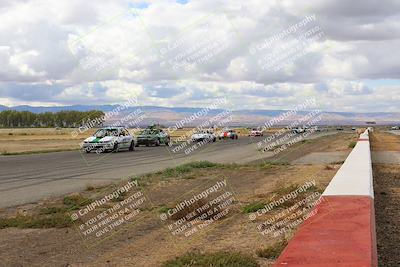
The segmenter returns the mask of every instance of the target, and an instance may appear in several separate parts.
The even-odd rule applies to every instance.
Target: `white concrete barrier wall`
[[[336,196],[340,195],[359,196],[367,196],[374,197],[371,155],[368,129],[362,134],[360,136],[358,142],[328,186],[322,196]]]
[[[329,184],[322,196],[322,200],[313,210],[314,215],[308,218],[299,228],[274,265],[274,267],[288,266],[305,267],[351,267],[378,267],[373,192],[373,183],[369,134],[373,129],[369,129],[360,135],[356,145],[342,166]]]

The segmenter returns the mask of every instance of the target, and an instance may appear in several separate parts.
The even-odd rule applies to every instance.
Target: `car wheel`
[[[112,150],[114,153],[118,152],[118,143],[115,143]]]
[[[92,151],[89,149],[85,149],[83,150],[87,153],[90,153]]]
[[[214,137],[213,140],[213,142],[216,142],[216,137]]]
[[[134,147],[135,147],[134,141],[131,141],[130,148],[129,146],[129,151],[134,151]]]
[[[160,140],[158,138],[155,143],[155,146],[160,146]]]
[[[238,139],[238,135],[237,136],[236,134],[235,139]]]
[[[168,139],[166,139],[165,145],[168,146],[169,146],[170,141],[169,137]]]

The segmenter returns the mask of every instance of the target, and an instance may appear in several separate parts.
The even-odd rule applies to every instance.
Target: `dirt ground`
[[[278,162],[293,162],[305,156],[310,155],[310,153],[321,152],[345,152],[349,153],[352,149],[348,144],[357,140],[357,135],[354,133],[339,133],[335,135],[330,135],[315,139],[306,140],[303,142],[299,142],[294,145],[272,157],[270,160]]]
[[[400,151],[400,135],[395,135],[393,134],[380,131],[376,131],[371,137],[371,147],[372,151]]]
[[[76,230],[72,228],[53,229],[26,229],[8,228],[0,230],[0,252],[1,266],[160,266],[163,262],[190,251],[212,252],[219,251],[236,251],[254,255],[256,250],[265,246],[272,244],[278,240],[266,239],[257,229],[258,221],[250,221],[248,215],[241,212],[242,207],[251,202],[269,199],[274,189],[289,185],[293,183],[300,184],[314,179],[319,188],[324,189],[339,167],[327,168],[323,165],[294,166],[284,165],[265,168],[249,166],[208,170],[201,170],[195,174],[196,179],[177,179],[163,180],[156,179],[145,187],[148,195],[153,205],[153,209],[143,211],[143,219],[130,225],[110,238],[91,248],[87,248]],[[231,213],[227,218],[217,221],[192,237],[174,236],[159,218],[158,208],[175,202],[177,198],[192,189],[222,178],[226,179],[229,186],[235,194],[236,202]],[[30,205],[8,210],[2,212],[7,215],[28,212],[37,207]],[[273,260],[257,258],[260,266],[271,266]]]
[[[375,206],[377,233],[378,257],[378,262],[380,267],[387,267],[400,266],[400,256],[399,252],[400,248],[400,166],[397,164],[373,164],[374,175]],[[393,135],[381,132],[377,132],[372,135],[372,151],[399,151],[400,145],[400,136]]]

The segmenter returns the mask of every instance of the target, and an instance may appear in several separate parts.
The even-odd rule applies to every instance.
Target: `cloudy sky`
[[[255,0],[129,1],[101,0],[93,1],[71,0],[0,0],[0,104],[9,106],[25,104],[50,106],[54,105],[119,103],[136,96],[140,105],[149,105],[179,107],[202,107],[226,95],[230,107],[236,109],[288,109],[314,96],[322,109],[332,111],[400,111],[400,1],[396,0]]]

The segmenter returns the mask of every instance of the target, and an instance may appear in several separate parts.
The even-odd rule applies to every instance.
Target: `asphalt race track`
[[[116,153],[109,153],[97,154],[93,152],[88,154],[77,151],[58,152],[26,155],[6,156],[0,156],[0,208],[19,205],[36,201],[48,197],[61,195],[82,190],[89,185],[97,185],[104,184],[130,177],[155,171],[193,161],[206,160],[221,163],[246,163],[260,160],[271,156],[272,152],[261,153],[257,149],[256,143],[262,140],[266,136],[257,138],[243,137],[236,140],[223,140],[207,144],[187,154],[184,153],[191,145],[178,151],[173,152],[174,147],[161,146],[157,147],[138,147],[133,151],[123,151]],[[334,133],[317,133],[312,138]]]

